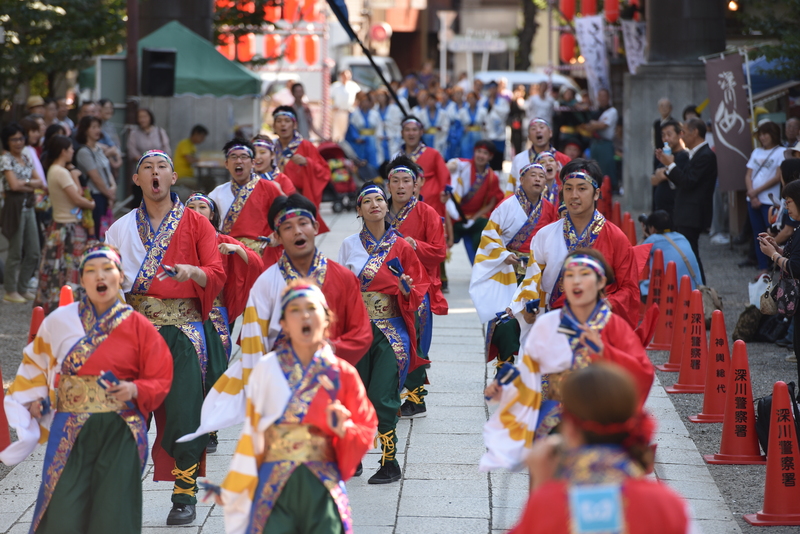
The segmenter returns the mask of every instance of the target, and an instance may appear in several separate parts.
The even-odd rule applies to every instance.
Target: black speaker
[[[156,49],[142,48],[141,77],[141,94],[144,96],[173,96],[175,91],[175,75],[177,51],[173,49]]]

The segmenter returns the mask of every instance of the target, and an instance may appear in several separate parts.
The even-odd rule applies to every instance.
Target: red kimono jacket
[[[335,315],[335,319],[331,327],[328,341],[337,357],[354,366],[368,351],[373,339],[370,319],[362,298],[358,280],[354,274],[346,268],[328,258],[324,283],[321,288],[330,308]]]
[[[622,483],[622,505],[626,534],[688,534],[690,524],[686,504],[680,496],[663,483],[642,478],[629,478]],[[554,480],[543,484],[530,496],[519,522],[508,534],[546,533],[551,534],[569,534],[574,532],[570,511],[568,485],[565,480]]]
[[[223,267],[226,274],[226,279],[223,290],[223,300],[231,323],[244,312],[250,291],[256,280],[264,270],[261,257],[256,253],[232,237],[222,234],[217,234],[217,244],[225,243],[242,246],[248,258],[247,264],[236,254],[222,254]]]
[[[487,167],[487,174],[482,185],[475,193],[468,197],[465,194],[461,199],[461,208],[464,214],[469,217],[476,213],[482,208],[489,203],[492,198],[496,199],[495,207],[503,200],[505,195],[500,188],[498,177],[492,169]],[[470,187],[475,183],[476,177],[474,162],[470,165],[471,172]],[[487,219],[491,213],[491,211],[484,215]]]
[[[421,188],[420,195],[422,201],[432,207],[440,217],[445,217],[445,208],[440,198],[441,193],[450,182],[450,173],[444,160],[440,153],[433,148],[422,145],[410,156],[412,160],[424,170],[425,182]]]
[[[274,200],[281,196],[281,188],[274,182],[262,179],[256,179],[253,190],[243,202],[237,199],[232,204],[227,214],[222,214],[223,232],[236,239],[247,238],[255,240],[262,236],[269,236],[272,232],[267,218],[267,214]]]
[[[279,184],[285,196],[289,196],[297,192],[296,188],[290,177],[282,172],[277,172],[274,177],[274,181]]]
[[[445,316],[448,312],[448,304],[441,290],[441,282],[439,274],[440,264],[445,260],[447,252],[443,224],[441,218],[434,208],[425,203],[414,199],[400,210],[397,215],[390,223],[398,232],[401,236],[413,238],[417,245],[416,254],[428,275],[431,286],[429,292],[432,313]]]
[[[648,396],[654,380],[654,368],[639,337],[625,319],[621,317],[612,311],[610,319],[601,332],[601,338],[603,342],[603,351],[602,360],[613,362],[625,368],[635,380],[640,400],[640,406],[643,406]]]
[[[307,160],[306,165],[300,166],[290,160],[286,162],[282,172],[289,176],[297,191],[310,200],[318,208],[317,219],[320,225],[320,234],[330,231],[319,213],[320,205],[324,189],[330,181],[330,169],[327,162],[319,153],[315,146],[307,140],[302,140],[294,153],[304,156]]]

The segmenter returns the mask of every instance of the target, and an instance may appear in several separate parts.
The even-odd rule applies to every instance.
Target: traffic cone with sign
[[[676,372],[680,371],[684,337],[686,325],[689,319],[689,310],[691,302],[691,280],[688,275],[684,275],[681,279],[677,302],[675,302],[674,319],[674,327],[671,338],[669,361],[663,365],[655,366],[658,370],[666,372]]]
[[[712,315],[711,332],[709,343],[709,357],[707,368],[703,407],[702,412],[694,416],[689,417],[690,421],[696,423],[723,423],[725,408],[725,391],[730,371],[730,353],[722,310],[715,310]]]

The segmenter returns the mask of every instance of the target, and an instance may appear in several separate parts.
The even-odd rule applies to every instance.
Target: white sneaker
[[[730,244],[730,239],[728,235],[721,233],[719,233],[711,237],[710,242],[715,245],[726,245]]]

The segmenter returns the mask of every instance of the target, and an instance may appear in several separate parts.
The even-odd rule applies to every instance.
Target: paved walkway
[[[371,487],[366,481],[376,469],[380,455],[377,449],[370,452],[364,462],[364,475],[348,482],[356,533],[361,534],[498,534],[513,526],[527,497],[528,475],[503,472],[488,475],[477,470],[477,464],[484,450],[481,431],[489,413],[483,400],[482,392],[488,376],[493,376],[493,369],[483,363],[481,325],[468,294],[469,266],[462,246],[453,248],[453,261],[448,264],[450,316],[435,318],[427,417],[399,422],[398,458],[405,476],[400,483]],[[660,384],[656,381],[647,404],[659,421],[656,474],[688,499],[705,534],[740,532],[681,420]],[[29,531],[40,476],[43,447],[0,481],[0,533],[22,534]],[[224,532],[222,512],[218,506],[199,504],[197,522],[187,527],[166,527],[164,523],[170,507],[171,484],[152,482],[151,463],[144,478],[144,533],[208,534]],[[327,213],[326,220],[333,230],[319,239],[320,249],[331,258],[336,259],[340,240],[360,229],[353,212],[337,216]],[[223,478],[238,437],[239,428],[221,431],[219,451],[208,457],[208,479],[219,482]]]

